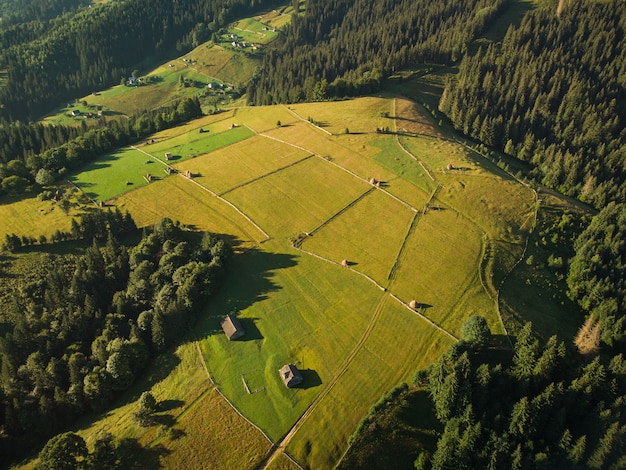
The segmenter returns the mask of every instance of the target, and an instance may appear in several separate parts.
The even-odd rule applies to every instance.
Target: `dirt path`
[[[272,447],[271,452],[258,468],[258,470],[266,470],[274,460],[286,449],[294,435],[295,435],[324,398],[331,392],[335,385],[345,372],[364,344],[372,331],[386,301],[389,297],[385,294],[379,302],[366,329],[359,340],[339,368],[333,377],[324,389],[312,402],[303,414],[282,439]]]

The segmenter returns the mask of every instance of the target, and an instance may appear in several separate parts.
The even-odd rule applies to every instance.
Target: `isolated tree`
[[[479,348],[485,347],[489,345],[491,338],[491,332],[485,318],[481,316],[470,316],[463,324],[461,328],[461,338],[466,341]]]
[[[48,186],[54,183],[54,174],[49,170],[41,167],[38,171],[35,177],[35,182],[42,186]]]
[[[589,316],[585,321],[579,330],[574,340],[574,343],[582,355],[593,355],[598,353],[600,349],[601,333],[601,327],[599,322],[594,321],[592,316]]]
[[[87,446],[83,438],[72,432],[67,432],[53,437],[46,444],[39,454],[39,461],[36,466],[36,470],[75,470],[83,467],[84,461],[88,454]]]

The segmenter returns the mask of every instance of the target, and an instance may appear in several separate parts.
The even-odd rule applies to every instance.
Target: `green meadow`
[[[181,397],[181,406],[170,427],[188,433],[175,441],[150,429],[135,431],[148,450],[165,446],[169,452],[162,462],[172,468],[188,467],[191,458],[209,468],[220,466],[254,467],[269,453],[269,443],[251,430],[250,439],[242,438],[247,460],[229,460],[224,451],[211,453],[238,414],[211,388],[215,386],[234,407],[276,443],[291,430],[285,449],[302,467],[331,469],[346,451],[348,439],[370,407],[388,390],[437,358],[460,336],[461,325],[470,315],[483,314],[495,335],[505,334],[496,298],[502,280],[520,259],[535,216],[535,193],[481,156],[448,138],[405,99],[365,98],[342,102],[284,106],[238,108],[159,133],[138,146],[108,155],[71,178],[89,196],[130,211],[140,226],[148,226],[167,215],[197,230],[210,230],[224,235],[236,248],[224,286],[210,303],[182,351],[198,360],[193,367],[207,369],[211,379],[194,375],[183,395],[179,374],[150,385],[159,397]],[[102,428],[115,429],[128,421],[128,403],[82,430],[87,437]],[[218,324],[226,313],[237,312],[248,334],[237,341],[227,341]],[[304,373],[301,387],[285,388],[278,374],[279,367],[294,362]],[[194,178],[163,173],[165,151],[176,157],[169,163],[182,173],[190,171]],[[401,136],[374,131],[387,122],[392,133],[400,124],[408,128]],[[294,463],[282,456],[271,468],[293,468]],[[216,436],[205,450],[196,441],[209,433]],[[163,178],[148,184],[142,176],[151,170]],[[324,123],[321,129],[306,121],[309,115]],[[348,134],[343,131],[346,122],[354,123]],[[412,299],[419,304],[414,311],[407,306]],[[370,183],[370,177],[383,182],[379,187]],[[247,430],[244,420],[236,429]]]

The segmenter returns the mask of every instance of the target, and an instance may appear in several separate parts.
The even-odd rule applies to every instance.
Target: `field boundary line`
[[[415,156],[400,142],[398,134],[395,134],[395,137],[396,141],[401,149],[406,153],[421,166],[428,176],[433,182],[436,181],[436,180],[431,173],[421,161]]]
[[[98,207],[100,207],[99,203],[95,200],[88,196],[87,195],[81,188],[74,183],[68,179],[65,181],[77,190],[82,194],[86,196],[92,203]]]
[[[389,280],[395,279],[396,272],[400,265],[401,257],[405,249],[408,240],[411,234],[414,232],[415,228],[421,219],[426,213],[429,205],[436,195],[441,186],[442,185],[438,184],[430,195],[429,199],[425,201],[423,210],[421,212],[416,211],[399,250],[393,265],[392,266],[388,275],[387,278]]]
[[[337,217],[352,207],[361,200],[363,199],[370,193],[375,189],[372,187],[367,190],[330,217],[317,226],[312,229],[308,232],[307,231],[307,236],[310,236],[325,226]]]
[[[258,135],[286,144],[307,152],[318,158],[319,158],[341,170],[349,174],[355,178],[368,184],[372,184],[367,179],[360,176],[346,168],[310,150],[300,146],[273,136],[268,135],[264,133],[259,133]],[[375,188],[381,191],[398,202],[414,211],[418,211],[418,209],[381,187],[377,187]]]
[[[275,448],[265,461],[258,467],[258,470],[264,470],[283,452],[289,444],[291,440],[314,411],[317,407],[330,393],[338,381],[342,377],[369,337],[382,310],[387,296],[383,295],[379,301],[369,322],[365,330],[350,352],[346,357],[323,391],[319,393],[292,427],[285,435],[275,446]]]
[[[386,291],[387,289],[381,285],[376,281],[372,278],[367,275],[348,266],[343,266],[339,263],[330,259],[321,256],[314,253],[292,245],[292,248],[308,255],[319,259],[326,262],[333,264],[342,268],[343,269],[347,269],[363,277],[372,283],[382,291]]]
[[[249,222],[266,237],[266,241],[272,238],[257,224],[247,215],[231,202],[220,196],[208,188],[202,185],[198,182],[190,178],[185,177],[184,175],[179,173],[181,177],[182,177],[196,185],[200,188],[208,192],[212,195],[225,203],[231,207],[241,215]]]
[[[459,339],[447,330],[440,326],[432,320],[427,317],[419,312],[413,309],[407,304],[392,293],[388,294],[395,300],[407,309],[417,316],[421,318],[430,324],[437,329],[456,341],[459,341]]]
[[[330,132],[317,125],[310,121],[305,119],[300,115],[296,112],[287,106],[284,106],[288,111],[302,121],[307,123],[320,130],[327,134],[327,135],[331,136],[334,135]]]
[[[199,341],[195,341],[197,351],[201,362],[208,378],[211,383],[215,387],[211,390],[217,391],[220,395],[233,410],[247,422],[250,424],[262,434],[270,444],[274,445],[273,442],[262,429],[243,415],[224,395],[219,388],[218,384],[215,383],[209,371],[203,354],[200,346]]]
[[[412,219],[402,243],[393,264],[387,277],[388,281],[389,280],[395,279],[396,272],[400,265],[400,260],[403,253],[407,244],[408,239],[413,232],[418,223],[421,218],[419,212],[415,212]]]
[[[313,154],[307,156],[289,164],[271,171],[265,174],[256,177],[248,181],[241,183],[230,188],[223,192],[218,194],[219,198],[228,193],[236,190],[247,185],[251,184],[264,178],[289,168],[297,165],[313,157]]]
[[[266,240],[261,241],[263,242],[271,239],[271,237],[257,224],[247,215],[231,202],[223,198],[219,195],[213,191],[194,180],[194,179],[185,177],[182,173],[179,173],[180,176],[191,182],[220,200],[228,205],[232,208],[249,222],[266,237]],[[159,162],[165,166],[170,166],[164,162],[156,157],[145,151],[136,147],[131,145],[131,147],[152,158]]]

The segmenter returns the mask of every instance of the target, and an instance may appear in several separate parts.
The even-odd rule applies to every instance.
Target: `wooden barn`
[[[303,380],[302,376],[300,372],[294,364],[288,364],[279,369],[280,376],[284,383],[286,387],[294,387],[300,384]]]
[[[228,339],[232,341],[244,336],[245,332],[239,320],[233,315],[229,313],[221,322],[221,326]]]

